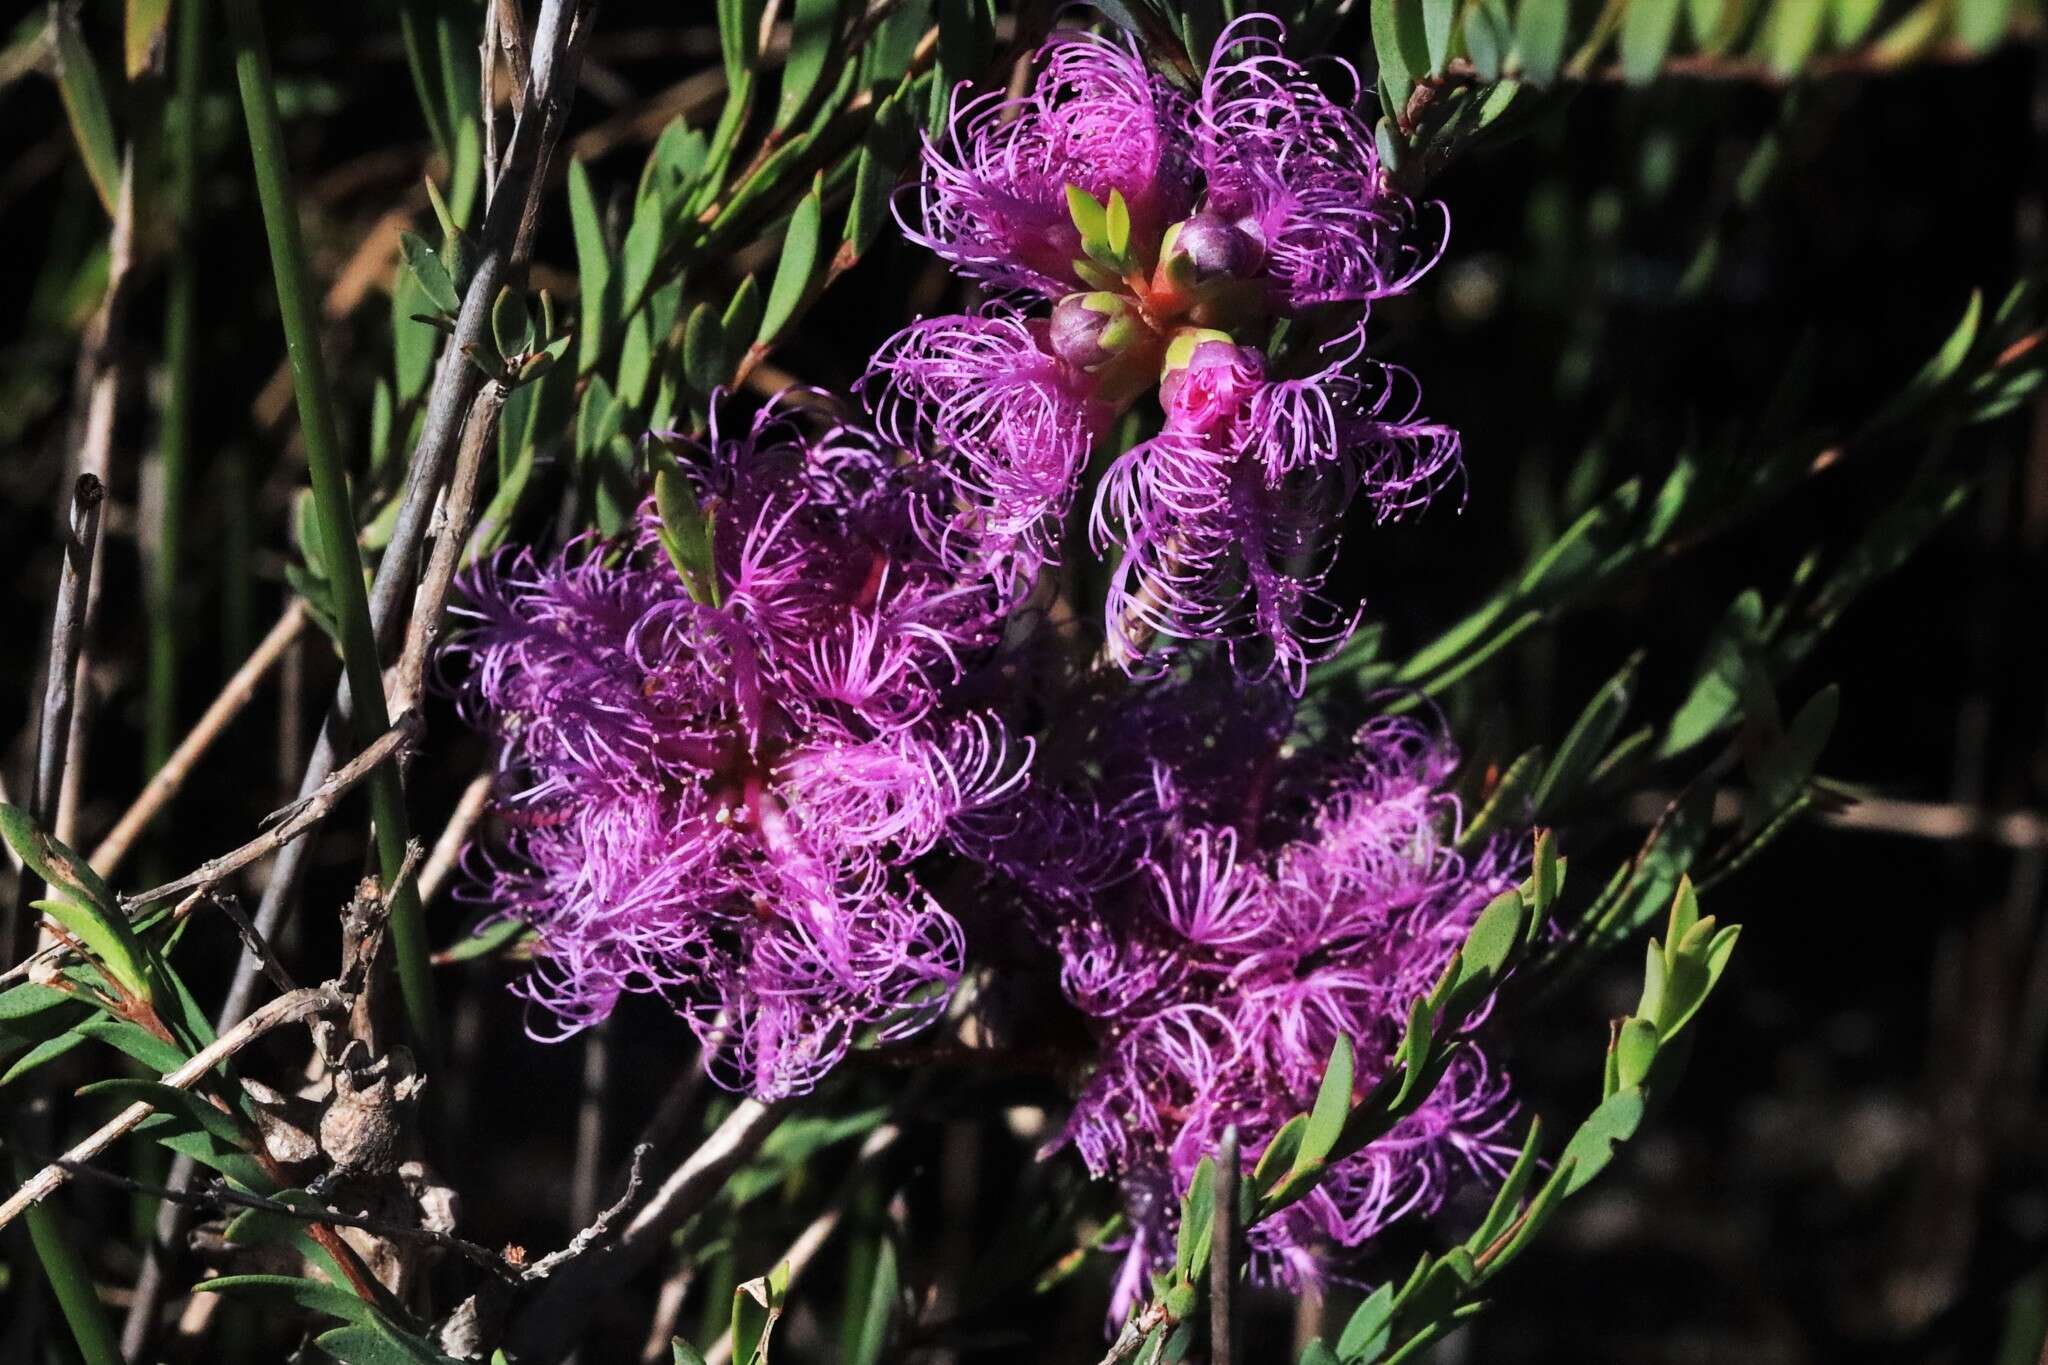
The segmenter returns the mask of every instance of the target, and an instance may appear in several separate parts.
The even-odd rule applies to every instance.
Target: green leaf
[[[1831,684],[1812,697],[1794,718],[1781,739],[1749,757],[1749,773],[1756,787],[1758,813],[1757,825],[1792,802],[1802,793],[1834,728],[1839,712],[1839,688]]]
[[[416,319],[429,312],[432,306],[425,291],[410,269],[397,273],[392,296],[392,320],[394,359],[394,386],[398,403],[410,404],[422,394],[430,376],[443,333],[434,326]]]
[[[663,207],[657,200],[647,199],[639,202],[627,231],[622,250],[620,285],[620,308],[637,311],[646,305],[645,296],[663,245]]]
[[[1384,111],[1391,116],[1398,114],[1406,102],[1410,90],[1431,68],[1430,43],[1424,31],[1421,0],[1372,0],[1370,8],[1371,31],[1374,51],[1379,64],[1380,80],[1396,100]]]
[[[1544,754],[1542,748],[1534,748],[1517,757],[1499,777],[1491,794],[1480,809],[1467,823],[1459,839],[1459,848],[1476,847],[1489,837],[1503,824],[1520,824],[1527,818],[1530,808],[1529,794],[1544,770]]]
[[[718,0],[717,13],[720,44],[729,89],[739,88],[758,62],[761,18],[765,0]]]
[[[205,1099],[186,1090],[154,1081],[129,1078],[116,1078],[86,1085],[77,1092],[80,1097],[108,1096],[124,1103],[141,1102],[150,1104],[162,1114],[179,1117],[191,1128],[203,1131],[223,1143],[237,1147],[246,1145],[248,1139],[236,1119]]]
[[[1213,1160],[1207,1154],[1200,1159],[1181,1202],[1181,1218],[1177,1233],[1175,1271],[1177,1278],[1186,1281],[1199,1274],[1206,1264],[1213,1234],[1215,1169]]]
[[[1732,604],[1708,644],[1698,678],[1669,725],[1656,753],[1659,758],[1673,757],[1714,734],[1738,711],[1763,617],[1761,596],[1753,590],[1742,593]]]
[[[782,331],[794,316],[810,284],[819,253],[822,221],[821,189],[815,186],[793,211],[783,242],[776,272],[755,339],[757,344],[770,345],[781,339]]]
[[[492,305],[490,320],[493,340],[501,357],[508,363],[531,349],[533,340],[532,320],[523,294],[509,287],[502,287]]]
[[[1499,81],[1507,50],[1511,44],[1510,27],[1503,0],[1468,0],[1465,19],[1461,29],[1468,54],[1481,81],[1491,83]]]
[[[1298,1114],[1288,1120],[1269,1141],[1255,1166],[1251,1183],[1257,1191],[1263,1194],[1273,1189],[1293,1168],[1309,1122],[1309,1116]]]
[[[1764,44],[1772,71],[1781,78],[1789,78],[1798,72],[1812,52],[1819,39],[1826,11],[1822,0],[1776,0],[1766,21]]]
[[[30,904],[59,925],[82,945],[89,956],[132,994],[147,1003],[154,1003],[157,993],[148,953],[124,916],[58,899],[37,899]]]
[[[0,1088],[62,1056],[87,1040],[84,1034],[74,1030],[40,1042],[12,1063],[0,1077]]]
[[[1540,1119],[1532,1118],[1520,1154],[1496,1193],[1485,1217],[1463,1245],[1476,1256],[1483,1254],[1510,1225],[1516,1214],[1524,1194],[1540,1164],[1542,1126]]]
[[[74,9],[64,6],[53,7],[48,28],[51,41],[51,71],[87,175],[109,216],[116,214],[122,168],[111,114],[100,72],[82,35]]]
[[[1580,1126],[1562,1153],[1560,1162],[1570,1161],[1575,1166],[1563,1189],[1566,1195],[1575,1193],[1597,1176],[1612,1160],[1616,1146],[1633,1136],[1643,1116],[1645,1106],[1641,1091],[1624,1089],[1608,1097]]]
[[[1443,75],[1451,56],[1455,31],[1456,0],[1422,0],[1422,25],[1426,43],[1429,73],[1433,76]]]
[[[1452,987],[1447,1027],[1471,1013],[1494,987],[1524,940],[1527,909],[1520,891],[1512,887],[1493,899],[1474,923],[1455,962],[1457,971]]]
[[[1355,1076],[1354,1046],[1347,1037],[1339,1036],[1334,1044],[1297,1154],[1292,1164],[1295,1171],[1323,1162],[1329,1155],[1342,1131],[1352,1105]]]
[[[1394,1303],[1394,1285],[1385,1282],[1354,1311],[1338,1339],[1336,1348],[1338,1355],[1346,1361],[1375,1359],[1386,1347],[1389,1341]]]
[[[397,1331],[378,1319],[369,1323],[348,1325],[331,1329],[316,1338],[314,1344],[341,1365],[448,1365],[447,1359],[419,1338]]]
[[[857,164],[854,187],[848,209],[845,240],[855,258],[865,254],[888,221],[891,197],[910,152],[908,102],[901,90],[884,101],[868,131]]]
[[[78,997],[72,993],[33,982],[25,982],[0,993],[0,1021],[15,1020],[35,1015],[68,1003],[75,1003]]]
[[[1569,22],[1569,0],[1520,0],[1516,16],[1515,47],[1524,77],[1535,85],[1547,85],[1555,78],[1563,56]]]
[[[1084,253],[1093,259],[1107,254],[1108,240],[1108,212],[1104,204],[1092,194],[1077,185],[1069,184],[1064,187],[1070,217],[1080,236]]]
[[[810,98],[838,54],[836,50],[840,19],[840,0],[795,0],[792,13],[790,42],[783,70],[781,92],[775,123],[777,130],[786,127],[804,110]]]
[[[1110,255],[1120,262],[1127,260],[1130,243],[1131,222],[1128,206],[1120,190],[1112,189],[1105,210],[1105,236]]]
[[[688,478],[673,466],[659,469],[654,482],[657,507],[662,523],[660,541],[692,599],[705,605],[718,606],[721,595],[716,570],[714,547],[715,523],[699,506]]]
[[[850,1342],[844,1365],[878,1365],[888,1338],[892,1316],[896,1306],[899,1286],[899,1274],[894,1242],[885,1236],[878,1240],[873,1271],[862,1302],[847,1304],[847,1314],[858,1316],[858,1322],[843,1339]]]
[[[719,314],[710,302],[698,304],[691,314],[685,327],[682,350],[683,369],[686,382],[694,393],[707,396],[730,377],[726,362],[726,338]]]
[[[1345,1365],[1345,1361],[1332,1352],[1331,1348],[1319,1338],[1311,1338],[1304,1346],[1297,1365]],[[1384,1349],[1385,1339],[1383,1335],[1378,1341],[1378,1349]],[[1372,1359],[1367,1356],[1363,1359]]]
[[[604,236],[602,222],[590,181],[582,162],[571,161],[568,171],[568,195],[580,289],[579,308],[581,318],[578,369],[586,373],[601,360],[605,341],[614,326],[620,302],[615,286],[613,260]]]
[[[10,805],[0,804],[0,836],[28,868],[52,888],[68,893],[72,898],[89,904],[110,916],[120,916],[119,902],[111,889],[86,860],[66,845],[42,831],[25,811]]]
[[[1837,48],[1861,46],[1884,7],[1884,0],[1832,0],[1828,6],[1832,39]]]
[[[440,314],[453,317],[460,309],[460,300],[451,274],[439,251],[419,235],[408,230],[401,232],[401,249],[408,270],[429,306]]]
[[[124,53],[126,78],[132,82],[146,73],[163,45],[171,0],[126,0],[124,19]]]
[[[1615,1071],[1620,1089],[1636,1089],[1640,1087],[1656,1057],[1659,1041],[1659,1030],[1651,1020],[1632,1016],[1623,1023],[1617,1034],[1614,1050],[1616,1059]]]
[[[345,1289],[293,1276],[260,1274],[222,1276],[197,1282],[193,1287],[195,1292],[217,1293],[269,1303],[287,1303],[303,1309],[359,1324],[370,1324],[376,1321],[375,1309],[362,1299]]]
[[[742,1283],[734,1291],[731,1329],[734,1346],[733,1360],[736,1365],[765,1365],[770,1336],[781,1313],[788,1279],[789,1267],[785,1262],[769,1275]]]
[[[1624,77],[1630,84],[1643,84],[1654,78],[1671,48],[1679,14],[1680,0],[1629,0],[1622,21],[1619,42],[1619,54]]]
[[[1539,817],[1560,800],[1568,800],[1575,796],[1610,744],[1626,716],[1634,695],[1644,655],[1640,650],[1597,691],[1571,727],[1531,796],[1532,809]]]
[[[691,1344],[678,1337],[672,1339],[672,1365],[705,1365],[705,1359]]]

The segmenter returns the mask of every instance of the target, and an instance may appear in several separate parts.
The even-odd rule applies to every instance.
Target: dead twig
[[[366,777],[381,763],[415,739],[421,724],[417,713],[408,711],[400,716],[390,729],[341,768],[334,770],[311,796],[303,798],[273,814],[274,822],[266,832],[229,853],[210,860],[183,877],[128,898],[130,906],[139,907],[167,899],[191,889],[216,885],[224,878],[299,838],[325,819],[341,796]]]
[[[304,600],[295,597],[257,648],[248,657],[90,857],[89,863],[103,877],[110,877],[157,814],[178,793],[200,759],[253,698],[261,680],[302,634],[309,618]]]
[[[422,867],[418,881],[418,889],[422,904],[431,902],[453,869],[473,830],[484,814],[495,786],[496,774],[488,770],[477,775],[465,788]]]
[[[47,829],[59,802],[74,719],[75,688],[83,642],[104,491],[100,478],[87,472],[77,477],[70,506],[67,536],[54,613],[29,812],[38,825]],[[29,908],[40,880],[23,868],[4,946],[7,962],[16,962],[31,950],[37,917]]]
[[[215,1067],[279,1026],[319,1015],[345,1014],[346,1002],[331,984],[297,991],[274,999],[194,1055],[189,1061],[161,1078],[162,1084],[184,1090],[208,1076]],[[0,1228],[4,1228],[32,1206],[42,1201],[71,1178],[65,1163],[86,1164],[155,1112],[155,1106],[138,1100],[29,1179],[16,1193],[0,1206]]]
[[[461,445],[442,506],[439,529],[426,571],[421,577],[399,667],[392,707],[402,710],[416,706],[424,691],[425,672],[431,649],[438,635],[449,592],[468,540],[484,453],[493,442],[508,389],[494,379],[485,383],[470,406]]]
[[[743,1099],[722,1124],[651,1193],[616,1240],[560,1267],[550,1278],[546,1289],[514,1318],[505,1342],[508,1354],[532,1365],[559,1360],[574,1344],[607,1288],[622,1283],[665,1247],[672,1232],[714,1198],[733,1171],[745,1162],[781,1121],[790,1107],[788,1100],[767,1104]]]

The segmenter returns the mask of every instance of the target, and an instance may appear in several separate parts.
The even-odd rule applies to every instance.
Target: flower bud
[[[1162,241],[1163,255],[1184,260],[1194,282],[1201,283],[1220,278],[1243,278],[1257,272],[1263,254],[1256,239],[1241,228],[1216,215],[1202,212],[1170,228]]]
[[[1204,435],[1215,431],[1242,413],[1265,380],[1264,355],[1256,348],[1237,345],[1227,334],[1207,329],[1189,329],[1177,335],[1168,347],[1166,362],[1162,370],[1159,392],[1168,429]]]
[[[1093,370],[1116,358],[1136,337],[1144,325],[1128,301],[1118,294],[1103,292],[1067,295],[1056,305],[1050,321],[1049,343],[1054,354],[1067,363],[1085,370]]]

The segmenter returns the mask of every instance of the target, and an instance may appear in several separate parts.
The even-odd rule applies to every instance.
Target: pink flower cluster
[[[1090,523],[1095,550],[1117,556],[1104,624],[1114,657],[1134,669],[1159,639],[1221,640],[1250,674],[1274,670],[1298,686],[1308,664],[1350,632],[1357,615],[1324,595],[1339,519],[1361,497],[1383,518],[1419,505],[1458,470],[1458,441],[1451,429],[1419,418],[1412,378],[1364,357],[1364,308],[1408,288],[1439,254],[1444,235],[1386,183],[1366,124],[1283,55],[1276,21],[1249,15],[1224,31],[1200,89],[1191,99],[1150,71],[1135,47],[1080,32],[1054,37],[1028,95],[968,98],[955,106],[946,138],[926,144],[921,223],[910,234],[998,295],[981,313],[923,319],[891,338],[875,356],[866,386],[883,432],[906,445],[939,451],[965,510],[958,525],[983,541],[1013,588],[1057,558],[1061,527],[1117,417],[1149,394],[1163,411],[1157,434],[1122,453],[1099,479]],[[1284,330],[1326,331],[1336,305],[1351,317],[1303,360],[1279,360]]]

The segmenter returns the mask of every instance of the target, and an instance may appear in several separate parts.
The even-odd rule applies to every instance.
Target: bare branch
[[[615,1242],[562,1266],[548,1281],[547,1289],[515,1317],[506,1341],[507,1353],[531,1365],[557,1361],[575,1344],[591,1312],[607,1289],[624,1281],[659,1253],[673,1231],[712,1200],[734,1170],[744,1163],[781,1121],[790,1107],[789,1100],[766,1104],[744,1099],[711,1136],[677,1167],[647,1199]]]
[[[391,728],[344,766],[332,772],[310,797],[302,798],[274,814],[275,822],[265,833],[229,853],[210,860],[188,875],[128,898],[130,906],[138,907],[167,899],[194,888],[213,886],[229,875],[300,837],[326,817],[343,794],[368,776],[378,765],[415,739],[421,723],[416,713],[408,712],[400,716]]]
[[[295,597],[274,626],[229,681],[88,860],[101,877],[110,877],[155,816],[179,792],[192,770],[233,719],[250,703],[263,677],[301,636],[309,619],[305,601]]]
[[[216,1066],[277,1027],[316,1015],[345,1013],[346,1003],[331,985],[304,989],[272,1000],[173,1071],[160,1078],[165,1085],[184,1090],[207,1076]],[[0,1207],[0,1229],[65,1184],[71,1176],[64,1163],[87,1163],[155,1112],[156,1107],[138,1100],[35,1175]]]

